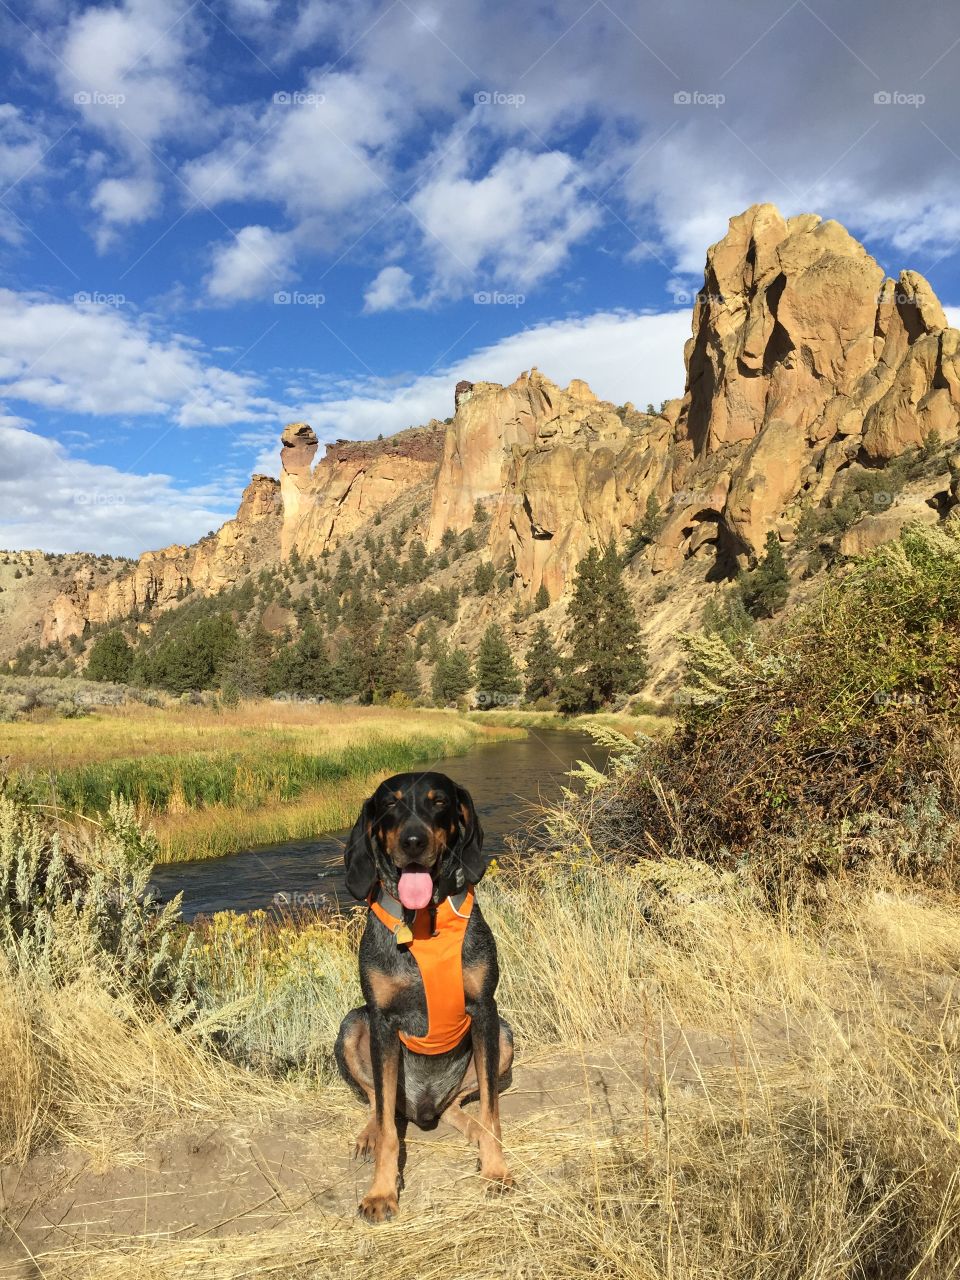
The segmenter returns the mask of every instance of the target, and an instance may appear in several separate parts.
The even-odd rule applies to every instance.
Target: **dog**
[[[371,1222],[385,1221],[397,1214],[400,1179],[398,1116],[424,1127],[444,1119],[479,1147],[480,1175],[505,1188],[512,1182],[502,1150],[498,1095],[510,1082],[514,1038],[508,1024],[499,1017],[495,997],[499,974],[496,944],[473,891],[491,861],[482,852],[483,834],[470,793],[441,773],[403,773],[385,780],[364,803],[344,851],[347,889],[369,908],[359,950],[359,972],[365,1005],[350,1012],[342,1022],[334,1050],[341,1076],[370,1108],[369,1119],[356,1140],[355,1157],[376,1160],[372,1185],[359,1204],[359,1215]],[[480,1097],[479,1120],[461,1110],[464,1102]]]

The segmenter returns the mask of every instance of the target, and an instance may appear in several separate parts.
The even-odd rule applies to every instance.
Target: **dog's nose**
[[[428,842],[428,838],[426,832],[411,832],[406,834],[402,837],[401,844],[404,852],[409,855],[417,855],[421,853],[426,849]]]

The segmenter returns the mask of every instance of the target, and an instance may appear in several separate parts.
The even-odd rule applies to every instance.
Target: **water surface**
[[[307,908],[353,902],[343,883],[342,852],[349,829],[305,839],[245,849],[225,856],[165,865],[156,869],[151,885],[164,899],[183,891],[183,917],[229,909],[241,911],[270,907]],[[608,755],[586,734],[553,730],[536,730],[524,739],[480,744],[465,755],[425,763],[420,767],[444,772],[471,792],[485,833],[484,849],[495,853],[503,850],[506,838],[516,833],[539,803],[557,798],[561,785],[571,785],[566,775],[578,760],[587,760],[602,769]]]

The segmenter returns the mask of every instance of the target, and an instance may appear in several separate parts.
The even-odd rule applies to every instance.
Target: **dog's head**
[[[482,853],[483,834],[470,793],[445,775],[433,772],[399,774],[384,781],[364,803],[344,852],[347,888],[357,898],[365,901],[378,882],[405,906],[414,909],[435,903],[482,878],[489,861]]]

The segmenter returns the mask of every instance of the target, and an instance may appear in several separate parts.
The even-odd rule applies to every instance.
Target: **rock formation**
[[[949,442],[960,434],[960,333],[950,327],[926,280],[907,270],[894,282],[840,225],[808,214],[785,220],[772,205],[757,205],[731,220],[727,234],[708,250],[703,285],[693,310],[684,395],[648,415],[603,401],[579,378],[562,389],[534,369],[508,386],[462,380],[454,390],[455,418],[371,442],[335,441],[317,464],[318,437],[307,423],[291,423],[282,434],[280,482],[255,476],[235,520],[195,546],[150,553],[102,587],[84,570],[45,612],[44,640],[62,640],[81,633],[87,624],[116,620],[172,605],[187,589],[214,592],[281,555],[318,556],[359,538],[401,504],[424,511],[418,527],[430,550],[471,525],[479,501],[489,512],[489,535],[484,553],[514,584],[496,606],[509,611],[511,593],[530,599],[544,583],[555,602],[568,590],[577,562],[591,545],[623,540],[655,496],[662,516],[655,543],[643,562],[644,581],[662,573],[667,595],[678,571],[697,583],[721,580],[756,559],[770,530],[790,543],[802,508],[833,496],[852,463],[874,468],[935,436]],[[898,531],[910,503],[866,517],[844,536],[842,552],[855,555]],[[959,499],[947,477],[938,496],[909,495],[923,519],[935,519]]]
[[[263,562],[278,558],[281,515],[279,483],[271,477],[255,475],[245,490],[236,517],[190,548],[176,545],[154,552],[144,553],[134,565],[105,584],[98,583],[94,565],[86,565],[77,572],[69,588],[58,595],[43,622],[42,643],[50,644],[83,635],[88,626],[141,617],[154,609],[161,610],[177,603],[191,588],[207,595],[240,584],[249,573],[257,571]]]
[[[306,424],[291,424],[283,432],[281,458],[281,490],[283,498],[282,550],[285,557],[295,548],[301,557],[316,556],[334,548],[408,490],[434,477],[442,446],[444,425],[434,422],[423,428],[414,428],[374,442],[355,442],[340,440],[326,447],[324,459],[311,471],[311,463],[317,448],[317,437]]]

